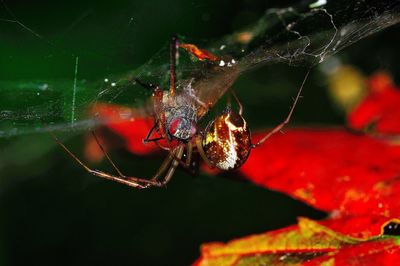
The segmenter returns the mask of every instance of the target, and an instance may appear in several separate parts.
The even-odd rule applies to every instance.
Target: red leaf
[[[396,89],[389,75],[382,72],[371,77],[369,81],[369,86],[370,94],[348,115],[348,122],[349,126],[357,130],[364,130],[371,126],[374,126],[374,130],[378,133],[393,134],[400,134],[400,110],[399,106],[400,102],[400,90]]]
[[[365,239],[382,235],[382,228],[390,219],[400,218],[400,203],[397,199],[400,189],[400,147],[390,143],[377,140],[369,136],[352,134],[344,130],[339,129],[321,130],[292,129],[285,133],[274,136],[269,142],[258,148],[253,150],[246,164],[239,170],[245,177],[258,184],[268,188],[280,191],[306,202],[314,207],[331,213],[331,218],[320,223],[334,231],[350,237]],[[255,139],[259,138],[265,134],[256,134]]]
[[[97,116],[97,118],[106,122],[106,127],[113,132],[121,137],[125,140],[125,148],[131,152],[138,155],[146,155],[154,153],[161,149],[153,142],[144,144],[143,140],[151,129],[153,125],[153,119],[141,113],[137,110],[116,105],[108,104],[96,104],[91,108],[90,113]],[[107,143],[107,139],[103,139],[103,143]]]
[[[375,265],[383,266],[387,265],[388,266],[397,265],[400,258],[400,247],[394,239],[383,239],[378,241],[372,241],[355,245],[343,247],[340,251],[331,253],[309,261],[303,264],[305,266],[314,266],[325,265],[346,266],[377,266]]]
[[[321,224],[329,228],[334,231],[347,236],[367,240],[373,237],[379,236],[383,234],[383,227],[388,221],[388,217],[381,215],[361,215],[353,216],[347,215],[349,216],[336,217],[332,217],[329,219],[318,222]]]
[[[253,150],[247,162],[239,171],[246,177],[256,183],[266,187],[280,191],[302,200],[315,207],[330,212],[336,211],[341,214],[382,215],[389,217],[400,214],[400,201],[394,200],[400,191],[399,175],[400,171],[400,146],[376,140],[371,137],[351,134],[341,129],[319,130],[293,129],[283,134],[279,134],[271,138],[269,142]],[[255,139],[259,138],[262,134],[256,134]]]
[[[227,244],[215,243],[203,245],[202,256],[195,265],[253,265],[257,262],[272,265],[318,265],[324,263],[331,265],[377,265],[384,259],[386,264],[378,265],[389,265],[400,256],[400,249],[398,243],[392,239],[374,239],[383,233],[383,226],[391,220],[399,217],[400,201],[396,200],[400,187],[400,146],[378,140],[368,136],[352,134],[342,129],[293,129],[284,134],[277,134],[268,142],[253,151],[247,162],[238,172],[254,182],[266,187],[280,191],[304,201],[313,206],[331,213],[331,218],[320,222],[301,219],[299,225],[263,234],[232,241]],[[134,113],[135,119],[121,119],[121,114],[128,111],[120,107],[103,105],[96,108],[97,115],[111,122],[106,126],[125,139],[131,152],[138,154],[148,154],[160,149],[155,145],[150,149],[140,142],[147,134],[153,124],[151,119]],[[255,142],[265,134],[259,133],[253,136]]]
[[[396,265],[388,263],[400,259],[400,247],[398,241],[394,238],[381,238],[377,239],[373,238],[365,239],[346,236],[327,227],[313,221],[301,217],[297,226],[292,226],[274,231],[253,235],[230,241],[226,244],[222,243],[209,243],[202,246],[201,251],[201,256],[195,265],[200,266],[206,265],[209,266],[216,265],[220,266],[249,265],[294,265],[298,266],[325,265],[338,265],[342,266],[355,265],[364,265],[368,266],[383,265]],[[340,226],[341,221],[335,220],[338,225],[336,227]]]

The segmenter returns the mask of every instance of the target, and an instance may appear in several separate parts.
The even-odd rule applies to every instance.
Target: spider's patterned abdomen
[[[247,159],[250,153],[251,147],[251,137],[249,129],[246,122],[241,115],[238,114],[229,108],[228,108],[207,127],[203,140],[203,149],[208,159],[218,168],[222,170],[231,170],[239,168]]]

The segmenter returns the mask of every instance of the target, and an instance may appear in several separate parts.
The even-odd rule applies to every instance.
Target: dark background
[[[194,178],[179,169],[167,188],[138,191],[88,175],[58,148],[47,134],[0,139],[0,265],[188,265],[198,257],[201,243],[213,241],[226,241],[237,237],[279,228],[296,222],[296,216],[322,218],[326,215],[284,195],[236,179],[234,173],[221,177],[214,177],[203,174]],[[149,1],[5,1],[8,8],[18,20],[42,37],[37,36],[15,23],[0,21],[0,80],[74,78],[75,56],[80,56],[79,76],[90,80],[101,79],[108,74],[126,71],[142,64],[165,44],[175,32],[202,41],[215,39],[256,21],[268,7],[282,7],[296,1],[225,0],[221,1],[174,1],[153,0]],[[234,86],[245,107],[245,114],[250,125],[256,129],[269,127],[281,121],[287,112],[291,97],[300,83],[305,70],[282,65],[259,68],[242,76]],[[398,59],[399,27],[395,26],[364,40],[339,54],[344,62],[353,64],[367,75],[379,69],[386,69],[394,75],[399,71]],[[325,76],[316,69],[312,73],[302,101],[296,111],[292,125],[341,125],[344,118],[327,98]],[[141,176],[150,176],[162,162],[160,158],[137,157],[119,150],[112,155],[125,172]],[[84,137],[74,133],[65,142],[80,155]],[[4,6],[0,5],[0,18],[14,19]],[[266,90],[266,84],[273,84],[274,88]],[[109,169],[105,163],[97,168]]]

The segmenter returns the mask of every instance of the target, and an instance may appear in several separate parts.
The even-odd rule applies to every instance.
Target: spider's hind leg
[[[300,87],[298,90],[296,97],[295,97],[291,108],[290,109],[288,114],[284,121],[279,124],[269,132],[262,138],[258,142],[251,145],[251,148],[256,148],[260,146],[261,145],[273,135],[282,130],[290,121],[292,115],[299,99],[300,99],[301,94],[305,83],[308,78],[311,68],[309,68],[304,77]]]

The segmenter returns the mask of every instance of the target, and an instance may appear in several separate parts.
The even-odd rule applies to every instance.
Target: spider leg
[[[171,165],[171,163],[174,159],[174,155],[176,151],[177,150],[172,150],[174,151],[169,151],[168,155],[164,160],[160,167],[156,173],[150,180],[155,181],[161,176],[161,174],[168,170]]]
[[[146,137],[143,141],[143,143],[147,143],[148,142],[153,141],[155,140],[151,140],[149,139],[152,133],[157,127],[157,122],[155,121],[152,127],[148,133]]]
[[[301,85],[295,98],[292,106],[285,120],[274,128],[268,133],[259,141],[256,143],[251,145],[252,148],[255,148],[261,145],[269,138],[273,135],[281,130],[285,125],[289,123],[290,120],[297,103],[300,97],[302,90],[307,79],[311,70],[311,68],[309,68],[303,80]]]
[[[147,139],[143,140],[144,145],[145,144],[149,142],[156,142],[165,138],[161,137],[156,137],[158,138]]]
[[[163,180],[159,181],[162,185],[166,185],[171,179],[175,171],[179,164],[179,161],[178,161],[174,159],[171,164],[171,165],[167,171],[167,172]],[[176,148],[174,154],[179,160],[181,159],[183,155],[184,147],[185,146],[181,145],[180,146]]]
[[[243,113],[243,107],[240,101],[235,92],[231,89],[230,88],[230,92],[234,98],[239,108],[239,115],[242,115]]]
[[[49,132],[58,145],[63,148],[66,153],[70,156],[85,170],[92,175],[110,180],[136,188],[142,189],[152,187],[160,187],[164,186],[166,177],[162,182],[157,180],[164,172],[168,170],[166,176],[169,180],[172,176],[170,169],[177,166],[171,165],[168,169],[168,167],[173,159],[170,155],[164,161],[159,169],[154,176],[150,179],[146,179],[123,175],[120,171],[118,171],[121,176],[116,176],[99,170],[93,169],[89,167],[84,163],[63,144],[52,132]],[[182,157],[183,146],[180,151],[178,148],[176,153],[177,157]],[[116,165],[112,163],[114,167]]]
[[[186,165],[189,167],[192,160],[192,155],[193,147],[191,142],[188,142],[186,146]]]
[[[113,167],[119,175],[120,177],[124,178],[125,176],[119,169],[116,165],[112,160],[108,153],[106,151],[103,146],[100,142],[97,136],[94,131],[95,130],[91,130],[91,132],[97,144],[100,148],[103,153],[106,157],[109,162]]]
[[[162,145],[157,141],[155,141],[155,142],[159,148],[163,150],[170,151],[170,148]]]
[[[202,139],[200,135],[196,137],[195,141],[197,149],[199,153],[202,158],[210,168],[215,168],[215,165],[209,161],[202,146]]]
[[[178,52],[179,40],[177,36],[173,36],[170,43],[170,96],[172,96],[175,94],[176,82],[176,65],[177,57],[179,56]]]
[[[190,168],[191,164],[193,147],[191,143],[189,141],[186,145],[186,156],[187,156],[185,161],[182,160],[182,158],[178,158],[175,154],[170,152],[170,154],[173,158],[174,160],[178,161],[181,166],[186,169]]]
[[[157,121],[159,133],[163,138],[167,138],[167,133],[165,129],[164,128],[165,123],[166,125],[166,121],[165,112],[163,106],[163,92],[160,88],[154,91],[153,99],[154,111],[154,115],[156,118],[155,120]]]
[[[194,175],[198,175],[199,169],[199,160],[198,156],[193,156],[194,151],[193,148],[193,144],[190,142],[188,142],[186,146],[186,162],[180,161],[181,166],[183,166],[190,174]]]

